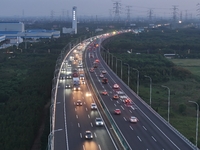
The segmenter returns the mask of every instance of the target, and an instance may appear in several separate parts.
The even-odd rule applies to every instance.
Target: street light
[[[120,59],[116,59],[120,61],[121,61],[121,80],[122,78],[122,60]]]
[[[152,91],[152,78],[149,76],[145,75],[144,77],[146,77],[150,79],[150,106],[151,108],[151,103]]]
[[[199,104],[197,102],[193,101],[187,101],[193,103],[197,105],[197,112],[196,125],[196,147],[198,150],[198,146],[197,148],[198,144],[198,125],[199,111]]]
[[[135,69],[137,68],[132,68],[132,69],[137,71],[137,95],[139,95],[139,70]]]
[[[168,122],[169,124],[169,120],[170,108],[170,89],[166,86],[162,85],[163,88],[167,88],[168,90]]]
[[[51,150],[51,146],[50,141],[52,137],[52,134],[53,136],[55,132],[62,131],[64,129],[56,129],[58,130],[54,130],[51,132],[50,133],[48,136],[48,150]]]
[[[117,73],[117,57],[113,56],[115,58],[116,62],[115,66],[116,68],[116,75]]]
[[[128,87],[129,85],[129,78],[130,72],[130,68],[129,64],[125,63],[123,64],[128,66]]]

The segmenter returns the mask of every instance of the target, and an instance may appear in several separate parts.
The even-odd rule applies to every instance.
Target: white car
[[[89,92],[86,92],[86,96],[88,97],[93,95]]]
[[[137,123],[138,119],[134,116],[131,116],[129,120],[131,121],[129,122],[136,123]]]
[[[118,84],[114,84],[113,87],[114,89],[118,89],[119,87],[119,85]]]
[[[105,76],[102,74],[100,74],[99,77],[102,78]]]
[[[96,104],[95,103],[91,103],[91,108],[92,110],[96,110],[97,108]]]
[[[104,69],[102,72],[102,74],[106,74],[107,73]]]
[[[103,120],[101,119],[103,118],[96,118],[95,121],[96,126],[103,126],[104,124]]]
[[[66,84],[65,88],[67,89],[72,87],[71,86],[70,84]]]
[[[85,139],[93,139],[93,135],[91,131],[86,131],[85,134]]]

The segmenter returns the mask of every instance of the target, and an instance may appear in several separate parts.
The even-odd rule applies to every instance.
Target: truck
[[[102,82],[103,84],[107,84],[108,83],[108,79],[104,77],[102,80]]]
[[[80,85],[80,81],[79,77],[73,77],[73,85]]]

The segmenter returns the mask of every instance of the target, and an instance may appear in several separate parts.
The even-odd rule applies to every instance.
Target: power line
[[[120,21],[121,5],[121,3],[117,1],[112,4],[114,5],[113,7],[114,11],[113,9],[114,15],[114,21]]]
[[[126,8],[127,14],[127,22],[130,22],[130,8],[133,6],[126,6],[127,10]]]
[[[173,13],[173,20],[175,23],[177,19],[178,9],[176,5],[173,5],[173,9],[172,7]]]

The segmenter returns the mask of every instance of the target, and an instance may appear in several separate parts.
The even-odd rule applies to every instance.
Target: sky
[[[116,0],[0,0],[0,17],[15,16],[21,17],[34,16],[51,16],[52,13],[55,16],[61,16],[69,14],[71,17],[72,7],[77,5],[77,12],[78,16],[110,16],[110,12],[114,12],[114,3],[116,3]],[[130,6],[130,15],[135,17],[140,16],[147,16],[149,10],[152,9],[153,15],[156,16],[172,16],[173,6],[177,6],[177,12],[181,12],[185,15],[187,9],[187,14],[196,17],[198,13],[197,10],[200,6],[200,4],[198,8],[197,4],[200,3],[200,0],[117,0],[121,4],[120,6],[121,16],[126,16],[127,12],[127,6]],[[200,15],[200,10],[199,13]]]

